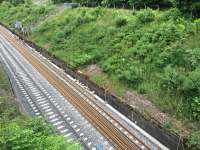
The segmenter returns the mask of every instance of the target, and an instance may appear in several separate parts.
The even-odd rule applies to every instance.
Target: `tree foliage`
[[[47,123],[42,120],[32,119],[34,120],[27,121],[25,124],[21,125],[17,122],[11,123],[6,126],[2,128],[0,128],[0,140],[1,150],[6,150],[10,149],[17,150],[24,150],[28,149],[37,150],[44,150],[42,149],[51,150],[69,150],[67,149],[74,150],[81,149],[80,145],[76,145],[72,143],[67,143],[65,139],[63,137],[57,136],[53,134],[52,129]]]

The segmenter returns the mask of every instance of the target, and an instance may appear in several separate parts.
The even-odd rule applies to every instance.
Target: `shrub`
[[[121,27],[126,25],[127,23],[127,22],[126,18],[117,18],[115,22],[116,27]]]
[[[80,149],[80,145],[76,145],[72,143],[66,143],[65,139],[62,137],[57,136],[49,133],[47,126],[49,125],[45,124],[45,126],[41,121],[39,124],[37,120],[35,124],[34,121],[36,120],[33,120],[29,126],[28,128],[18,124],[19,123],[11,123],[6,126],[7,127],[1,128],[0,129],[0,136],[1,134],[0,140],[1,150],[15,149],[16,150],[35,149],[42,149],[55,150]],[[40,130],[42,129],[46,129],[44,131]]]
[[[136,87],[140,84],[142,83],[143,79],[143,72],[142,68],[138,67],[133,65],[134,66],[132,66],[128,69],[122,70],[124,71],[119,71],[119,70],[117,71],[118,77],[121,81],[127,83],[129,86]]]
[[[179,75],[179,71],[178,73],[177,69],[174,68],[169,65],[170,66],[168,66],[164,68],[164,72],[161,76],[160,74],[161,86],[163,89],[167,89],[169,92],[173,92],[174,93],[180,90],[182,86],[184,79],[184,78],[181,74],[181,72]]]
[[[175,8],[168,10],[161,15],[159,19],[162,21],[166,21],[170,20],[175,21],[179,21],[181,17],[181,13],[179,9]]]
[[[200,97],[197,97],[193,98],[191,106],[192,110],[192,115],[194,119],[200,121]]]
[[[154,12],[150,9],[145,9],[145,10],[137,14],[138,23],[139,22],[143,24],[148,23],[149,23],[155,20],[155,16]]]
[[[200,69],[198,68],[193,71],[189,73],[187,77],[186,76],[182,86],[182,90],[185,97],[189,98],[193,98],[194,97],[199,96],[200,92]]]
[[[194,22],[196,26],[196,31],[199,32],[200,32],[200,19],[196,19]]]
[[[163,24],[158,27],[158,28],[153,30],[154,34],[153,32],[152,38],[152,42],[156,43],[161,42],[166,42],[167,45],[171,44],[171,43],[176,41],[178,40],[182,40],[183,34],[179,31],[178,30],[176,24],[175,26],[173,22],[168,22],[170,23]]]
[[[190,136],[189,141],[188,140],[187,145],[190,149],[191,150],[199,150],[200,144],[200,138],[197,132],[193,132]]]

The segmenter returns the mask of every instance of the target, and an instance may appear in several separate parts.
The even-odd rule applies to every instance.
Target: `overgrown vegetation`
[[[65,139],[62,137],[57,135],[53,132],[53,128],[43,120],[41,119],[31,119],[24,115],[19,111],[19,107],[17,102],[15,101],[11,91],[8,79],[1,65],[0,66],[0,149],[3,150],[23,150],[27,149],[38,150],[45,150],[43,149],[50,150],[77,150],[81,149],[81,145],[74,143],[67,143]]]
[[[136,9],[149,7],[156,9],[160,9],[159,8],[163,9],[170,8],[177,8],[182,12],[185,14],[189,15],[191,17],[200,17],[200,2],[197,0],[95,0],[97,1],[91,0],[53,0],[54,3],[72,2],[76,2],[82,5],[83,6],[97,7],[98,6],[114,7],[123,8],[130,8],[128,9],[134,8],[138,8]]]
[[[55,9],[55,6],[51,5],[45,6],[41,5],[41,6],[33,4],[32,1],[27,1],[24,3],[19,3],[17,6],[14,2],[18,3],[15,1],[12,3],[5,1],[3,1],[0,5],[0,20],[10,26],[10,27],[14,27],[14,25],[16,21],[20,21],[22,24],[22,25],[26,27],[36,23],[39,19]]]

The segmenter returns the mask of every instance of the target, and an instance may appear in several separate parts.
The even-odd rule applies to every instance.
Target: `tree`
[[[179,8],[183,13],[191,14],[192,17],[200,17],[200,1],[198,0],[171,0],[171,1],[175,7]]]

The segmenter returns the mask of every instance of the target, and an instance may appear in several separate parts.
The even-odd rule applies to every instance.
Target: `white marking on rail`
[[[44,97],[41,95],[36,97],[38,98],[36,99],[40,99]]]
[[[37,114],[37,116],[41,114],[39,113],[35,113],[36,116]]]
[[[61,111],[64,109],[62,108],[57,109]]]
[[[78,134],[81,136],[82,136],[85,134],[83,133]]]
[[[75,128],[78,126],[76,125],[71,126],[74,128]]]
[[[127,135],[128,133],[129,132],[125,131],[124,134]]]
[[[87,145],[90,146],[91,146],[92,142],[88,142]]]
[[[36,113],[40,111],[37,109],[33,111]]]
[[[38,102],[45,100],[47,98],[39,98],[41,99],[37,99],[37,103]]]
[[[72,119],[70,118],[69,116],[67,119],[68,121]]]
[[[32,108],[36,105],[33,104],[30,104],[30,105]]]
[[[49,116],[49,119],[51,119],[57,116],[56,114]]]
[[[36,110],[38,108],[34,106],[33,108],[32,106],[33,110]]]
[[[71,121],[70,124],[73,124],[74,122],[75,121]]]
[[[114,123],[115,126],[118,126],[118,123]]]
[[[56,126],[63,123],[63,121],[60,121],[55,123],[52,125]]]
[[[46,109],[50,107],[51,106],[47,103],[44,104],[40,106],[44,108],[42,109]]]
[[[36,93],[38,94],[34,93],[33,92],[34,96],[38,97],[42,95],[38,93]]]
[[[47,115],[50,115],[54,113],[55,112],[50,111],[52,112],[48,112]]]
[[[47,102],[48,101],[42,101],[37,104],[43,104]]]
[[[52,111],[52,109],[50,108],[43,111],[47,112]]]
[[[86,141],[89,139],[86,137],[84,137],[83,140]]]
[[[133,139],[133,136],[129,136],[130,139]]]
[[[50,122],[54,122],[60,120],[57,118],[50,120]]]
[[[79,128],[75,131],[78,132],[80,131],[80,128]]]
[[[68,130],[69,129],[65,129],[60,131],[62,133],[66,133]]]
[[[46,104],[42,106],[42,109],[47,109],[51,107],[48,105],[47,104],[49,103]],[[47,105],[47,106],[46,107],[46,105]]]
[[[60,126],[58,126],[57,129],[59,130],[65,127],[62,125]]]

